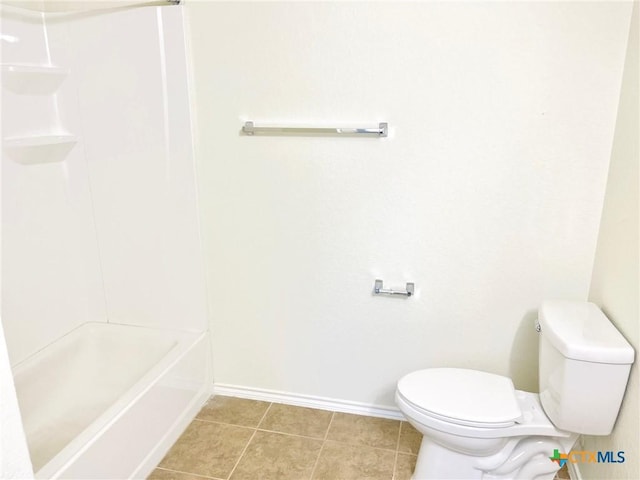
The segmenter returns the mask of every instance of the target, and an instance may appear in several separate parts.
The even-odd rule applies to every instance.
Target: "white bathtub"
[[[36,478],[57,478],[108,479],[145,478],[195,415],[208,396],[208,354],[206,333],[195,334],[105,323],[86,323],[14,367],[15,384]]]

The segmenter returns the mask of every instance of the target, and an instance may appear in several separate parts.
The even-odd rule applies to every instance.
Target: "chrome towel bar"
[[[292,127],[260,126],[255,126],[253,121],[246,121],[242,128],[242,132],[247,135],[327,135],[381,137],[387,137],[388,131],[388,124],[385,122],[379,123],[378,127],[370,128],[360,128],[318,127]]]

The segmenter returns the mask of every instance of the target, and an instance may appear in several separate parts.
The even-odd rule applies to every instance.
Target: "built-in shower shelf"
[[[68,69],[61,67],[46,65],[15,64],[14,64],[1,64],[1,70],[4,74],[23,75],[41,74],[50,75],[68,75]]]
[[[62,162],[78,140],[78,136],[66,134],[56,134],[54,135],[33,135],[17,137],[5,137],[2,142],[3,148],[9,157],[18,163],[27,165],[45,163]]]
[[[33,147],[51,146],[65,144],[72,144],[78,142],[78,137],[73,135],[63,134],[57,135],[34,135],[18,137],[8,137],[3,139],[3,146],[7,148]]]
[[[30,94],[39,95],[52,93],[57,90],[70,71],[66,68],[48,65],[12,64],[1,64],[0,71],[2,75],[2,84],[9,90],[21,94]]]

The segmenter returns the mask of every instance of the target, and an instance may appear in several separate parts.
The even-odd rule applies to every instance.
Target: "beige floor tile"
[[[313,480],[391,480],[393,475],[393,469],[395,457],[395,452],[363,446],[348,445],[327,441],[324,446],[314,472]]]
[[[402,422],[401,426],[399,443],[398,447],[398,451],[404,453],[409,453],[417,455],[422,441],[422,434],[415,429],[412,425],[407,422]]]
[[[223,396],[215,396],[210,399],[196,416],[199,419],[255,428],[259,423],[271,403],[266,402]]]
[[[326,439],[356,445],[363,445],[372,447],[396,450],[400,426],[401,421],[341,413],[335,413]]]
[[[417,456],[413,455],[399,453],[396,462],[393,480],[411,480],[412,475],[415,468]]]
[[[320,438],[324,438],[330,423],[332,412],[302,407],[279,404],[274,403],[269,410],[259,426],[261,429],[292,434]]]
[[[233,473],[230,480],[301,480],[310,479],[315,464],[322,446],[322,440],[258,431],[252,440]]]
[[[157,468],[152,473],[146,480],[208,480],[213,477],[205,477],[188,474],[184,473],[161,469]]]
[[[567,465],[565,464],[556,474],[555,479],[562,480],[570,480],[571,477],[570,477]]]
[[[174,445],[160,464],[160,467],[198,475],[220,478],[227,478],[249,441],[255,430],[235,426],[194,420]]]

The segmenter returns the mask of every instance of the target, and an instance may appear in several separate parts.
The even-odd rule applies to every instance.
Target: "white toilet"
[[[618,416],[635,351],[596,305],[584,302],[550,301],[543,303],[539,311],[539,380],[540,394],[515,390],[510,378],[474,370],[451,368],[434,368],[417,371],[404,376],[397,384],[396,403],[408,420],[423,436],[413,480],[527,479],[551,480],[560,466],[550,459],[556,449],[561,453],[569,453],[580,434],[609,435]]]

